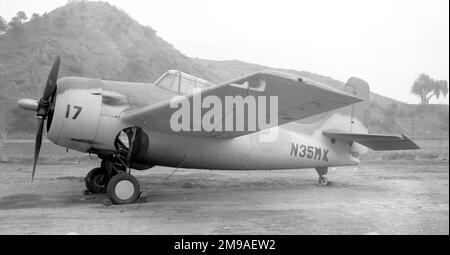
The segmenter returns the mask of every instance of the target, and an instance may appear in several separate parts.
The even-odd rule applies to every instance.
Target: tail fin
[[[370,89],[368,83],[361,79],[352,76],[343,87],[338,88],[350,94],[354,95],[363,100],[363,101],[321,114],[297,121],[297,123],[305,125],[301,127],[302,132],[305,132],[309,124],[312,132],[320,130],[323,131],[331,131],[349,133],[368,134],[368,128],[369,114],[368,110],[370,93]]]
[[[368,114],[368,110],[370,94],[370,89],[368,83],[359,78],[353,77],[350,78],[342,89],[343,90],[364,100],[349,106],[339,109],[334,112],[338,114],[338,122],[333,122],[336,126],[331,128],[327,126],[328,131],[334,130],[335,132],[339,132],[349,134],[357,134],[361,135],[368,134]],[[353,143],[351,147],[351,152],[353,153],[354,157],[358,158],[360,154],[366,153],[367,149],[366,147],[357,143]],[[327,132],[323,133],[326,134]]]
[[[355,77],[351,77],[347,82],[343,89],[343,90],[348,92],[364,100],[355,104],[346,107],[337,111],[343,114],[349,116],[348,121],[349,129],[347,130],[351,133],[368,133],[368,107],[370,95],[370,88],[367,82],[359,78]]]

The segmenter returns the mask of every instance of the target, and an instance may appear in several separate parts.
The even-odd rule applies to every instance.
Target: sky
[[[328,76],[345,82],[349,77],[356,76],[368,81],[373,92],[407,103],[418,103],[419,99],[409,93],[411,85],[420,73],[425,73],[438,80],[449,80],[449,0],[373,0],[369,1],[355,0],[217,0],[108,0],[109,3],[123,10],[143,25],[149,25],[164,39],[187,56],[207,59],[222,60],[236,59],[252,63],[275,67],[308,71]],[[68,0],[0,0],[0,15],[9,21],[19,10],[24,10],[30,17],[33,12],[43,14],[65,4]],[[449,96],[430,102],[448,104]]]

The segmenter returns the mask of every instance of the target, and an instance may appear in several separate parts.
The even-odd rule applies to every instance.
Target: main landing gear
[[[119,173],[112,177],[109,182],[107,186],[107,193],[109,197],[114,204],[123,204],[132,203],[137,200],[140,195],[140,187],[138,182],[136,178],[129,174],[125,173]]]
[[[327,186],[329,184],[326,176],[328,172],[328,167],[319,167],[315,169],[319,175],[318,184],[320,186]]]
[[[133,176],[122,166],[115,164],[108,160],[104,159],[101,167],[95,168],[90,171],[85,178],[85,182],[87,189],[90,193],[99,194],[107,193],[108,196],[114,204],[125,204],[132,203],[138,199],[140,195],[140,185],[136,178]]]
[[[85,178],[86,187],[90,193],[106,193],[110,199],[114,204],[123,204],[132,203],[138,199],[140,195],[140,185],[136,178],[130,174],[130,167],[132,151],[128,148],[133,148],[134,141],[136,132],[135,128],[132,128],[124,130],[125,135],[121,138],[119,134],[115,141],[115,147],[118,149],[113,154],[102,159],[101,167],[92,169]],[[127,145],[126,138],[128,138],[129,142]]]

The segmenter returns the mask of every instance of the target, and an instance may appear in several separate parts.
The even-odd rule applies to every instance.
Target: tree
[[[28,19],[29,18],[25,15],[27,14],[23,11],[19,11],[16,15],[16,16],[19,20],[21,24],[24,24],[22,23]]]
[[[39,14],[35,13],[33,13],[30,20],[31,21],[38,19],[40,17]]]
[[[84,0],[81,0],[78,5],[79,5],[79,9],[83,11],[87,9],[87,6]]]
[[[33,13],[33,14],[30,19],[30,22],[34,30],[39,30],[43,28],[43,21],[40,15],[36,13]]]
[[[11,36],[13,41],[19,45],[21,47],[22,47],[24,42],[26,42],[27,37],[26,39],[25,31],[23,26],[23,22],[27,19],[25,12],[21,11],[19,11],[16,16],[12,18],[10,22],[8,24],[8,31],[12,32]]]
[[[434,96],[438,99],[442,94],[444,98],[448,93],[448,85],[446,80],[435,80],[431,78],[425,74],[420,74],[418,78],[414,82],[411,88],[410,93],[418,96],[421,100],[421,104],[429,104],[430,99]]]
[[[4,108],[1,112],[0,110],[0,140],[2,141],[7,139],[7,134],[12,122],[12,120],[5,109]]]
[[[1,34],[7,31],[8,30],[8,26],[6,20],[2,17],[0,15],[0,34]]]
[[[2,162],[8,161],[8,160],[10,154],[7,150],[8,147],[3,147],[3,142],[7,139],[7,135],[12,123],[12,119],[5,109],[1,109],[3,110],[0,110],[0,161],[4,161]]]
[[[12,18],[10,22],[8,23],[9,29],[9,31],[17,31],[20,33],[24,32],[23,31],[22,25],[24,21],[26,21],[28,18],[25,13],[26,12],[20,11],[16,14],[16,16]]]
[[[49,22],[49,16],[47,12],[44,12],[42,16],[42,19],[46,26]]]
[[[22,23],[21,23],[19,18],[17,17],[13,17],[9,23],[8,24],[9,30],[12,31],[13,31],[19,28],[20,26],[21,28]]]

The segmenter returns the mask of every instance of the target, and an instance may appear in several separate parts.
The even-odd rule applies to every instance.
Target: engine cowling
[[[58,80],[57,84],[56,95],[50,109],[51,113],[48,117],[47,122],[47,126],[48,138],[56,144],[82,152],[86,152],[92,147],[95,142],[96,135],[98,131],[102,102],[102,85],[100,80],[82,78],[69,77]]]

